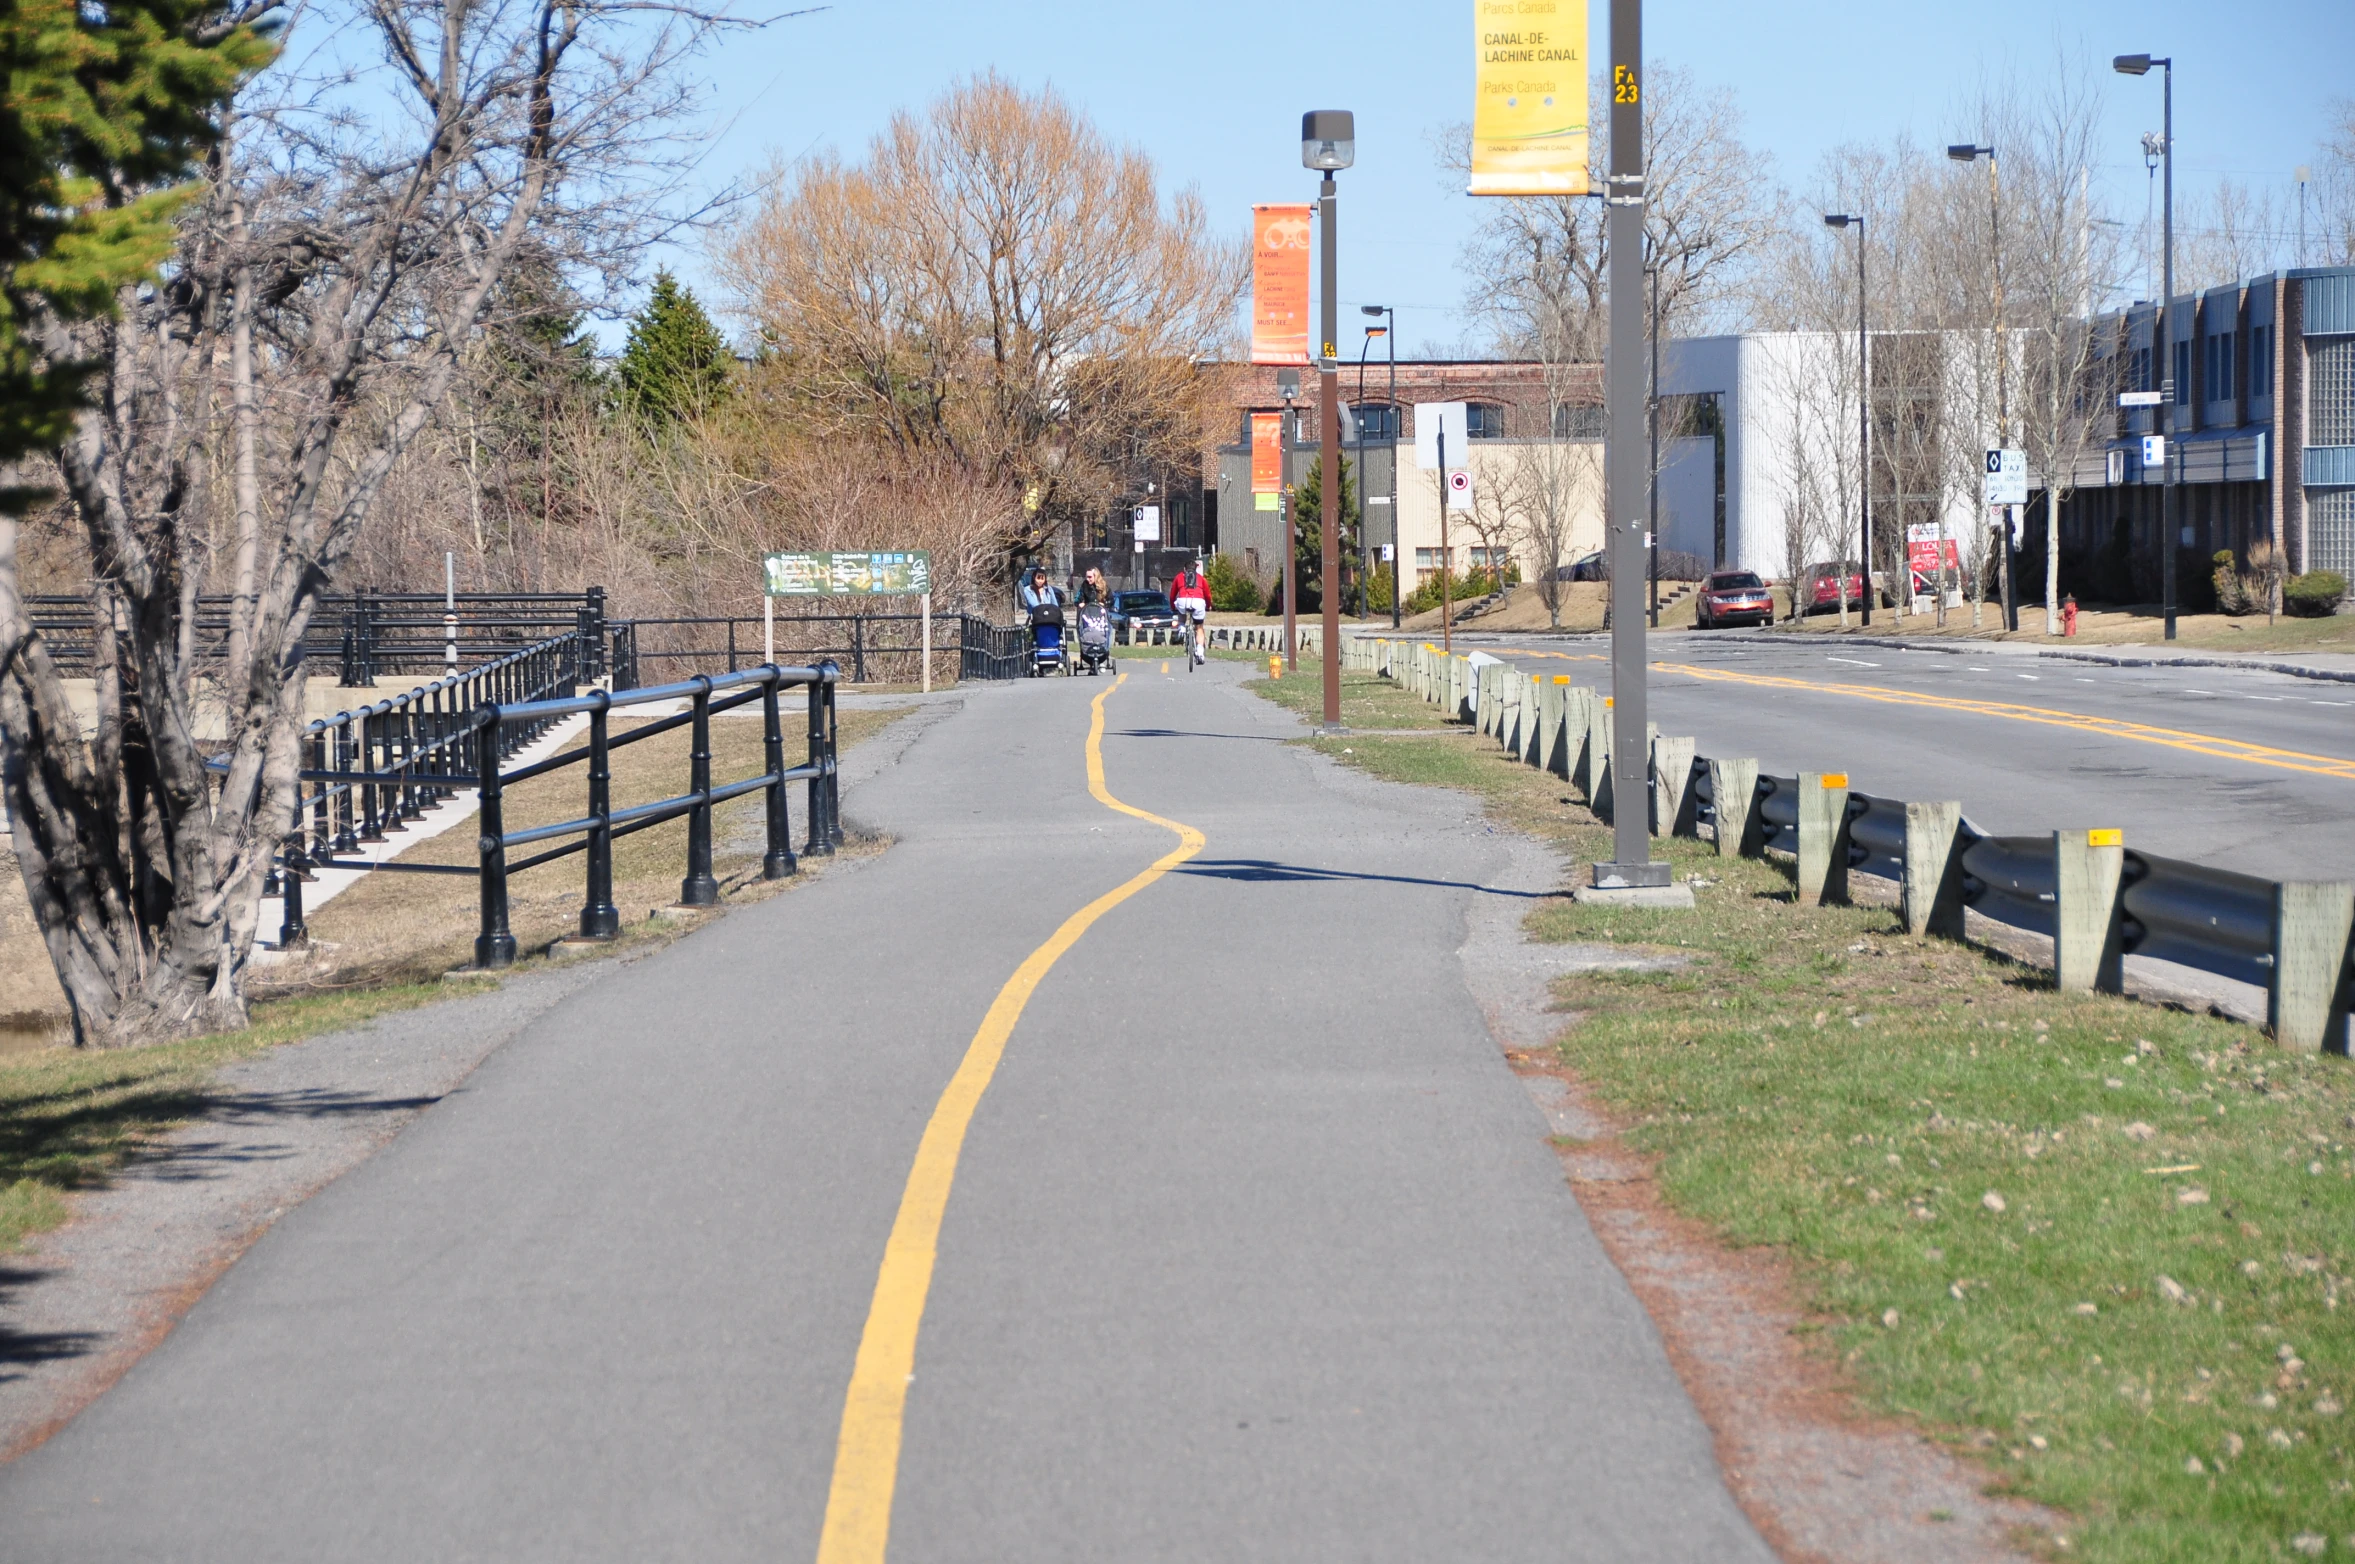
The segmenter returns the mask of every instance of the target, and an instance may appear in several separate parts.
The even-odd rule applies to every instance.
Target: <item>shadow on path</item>
[[[1197,860],[1172,871],[1180,875],[1221,878],[1246,883],[1275,883],[1360,881],[1467,890],[1487,895],[1532,900],[1556,900],[1568,892],[1514,890],[1468,882],[1323,869],[1264,860]]]

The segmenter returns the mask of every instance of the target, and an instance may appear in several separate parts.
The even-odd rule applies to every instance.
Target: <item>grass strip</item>
[[[1685,956],[1675,971],[1582,973],[1557,980],[1561,1057],[1630,1128],[1629,1143],[1656,1159],[1664,1196],[1736,1245],[1772,1244],[1792,1260],[1814,1314],[1810,1330],[1867,1403],[1977,1457],[1995,1487],[2056,1507],[2075,1520],[2032,1545],[2049,1556],[2109,1561],[2239,1561],[2355,1553],[2355,1471],[2345,1404],[2355,1392],[2349,1246],[2355,1209],[2355,1078],[2347,1061],[2285,1055],[2248,1027],[2106,996],[2059,994],[2046,973],[1973,946],[1906,936],[1893,908],[1796,906],[1779,865],[1717,858],[1712,843],[1658,843],[1679,878],[1698,876],[1693,913],[1543,903],[1527,920],[1536,941],[1628,944]],[[1555,844],[1574,866],[1609,853],[1609,834],[1558,779],[1515,763],[1489,743],[1408,735],[1306,741],[1375,775],[1480,794],[1493,818]],[[1350,674],[1345,695],[1376,701],[1372,676]],[[1253,686],[1290,707],[1292,692]]]

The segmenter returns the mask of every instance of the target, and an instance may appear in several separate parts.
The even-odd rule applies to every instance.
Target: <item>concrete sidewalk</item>
[[[1206,852],[1101,921],[1040,985],[977,1114],[950,1202],[909,1396],[891,1546],[900,1560],[1764,1560],[1649,1324],[1601,1253],[1464,980],[1467,911],[1497,891],[1507,855],[1457,795],[1377,785],[1283,744],[1298,725],[1240,690],[1231,665],[1162,677],[1146,663],[1109,702],[1105,773],[1115,796],[1206,832]],[[872,864],[749,909],[565,999],[373,1159],[282,1220],[115,1390],[0,1478],[10,1560],[753,1560],[814,1554],[852,1358],[916,1140],[998,986],[1071,911],[1168,850],[1168,833],[1095,804],[1082,765],[1091,681],[1053,679],[976,692],[846,808],[897,843]]]

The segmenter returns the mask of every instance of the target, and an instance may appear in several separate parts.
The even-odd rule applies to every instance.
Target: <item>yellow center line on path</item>
[[[1105,701],[1127,681],[1125,672],[1094,699],[1085,752],[1089,791],[1105,807],[1167,829],[1179,836],[1179,845],[1142,871],[1073,914],[1020,965],[998,993],[937,1105],[921,1138],[886,1247],[849,1384],[817,1559],[819,1564],[884,1564],[901,1444],[905,1401],[912,1376],[916,1343],[936,1260],[937,1242],[966,1133],[1028,1000],[1053,966],[1101,917],[1200,852],[1207,843],[1200,831],[1119,801],[1106,788],[1102,752]]]
[[[1845,696],[1893,704],[1912,705],[2071,729],[2086,733],[2150,744],[2277,769],[2355,780],[2355,760],[2283,749],[2223,737],[2086,714],[2007,703],[1935,695],[1871,686],[1822,682],[1662,662],[1651,665],[1655,672],[1677,674],[1704,680]]]

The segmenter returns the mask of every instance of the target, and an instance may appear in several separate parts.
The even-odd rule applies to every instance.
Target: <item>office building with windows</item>
[[[2095,320],[2097,361],[2088,392],[2114,403],[2109,390],[2165,393],[2172,402],[2179,581],[2204,582],[2213,554],[2230,549],[2246,564],[2251,546],[2262,541],[2280,549],[2291,572],[2330,569],[2355,579],[2355,267],[2281,271],[2158,304],[2142,303]],[[2061,511],[2064,572],[2096,578],[2075,584],[2154,596],[2161,565],[2160,470],[2142,466],[2142,437],[2160,431],[2157,409],[2104,407],[2097,440],[2078,462]]]

